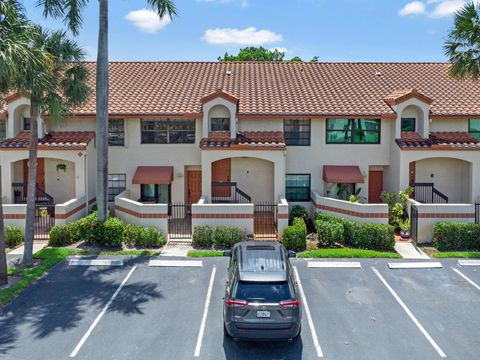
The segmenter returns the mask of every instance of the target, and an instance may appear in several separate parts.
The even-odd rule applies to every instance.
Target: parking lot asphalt
[[[203,267],[149,267],[146,257],[124,257],[124,266],[71,266],[65,261],[52,268],[49,274],[33,285],[0,312],[0,359],[120,359],[320,359],[441,359],[477,359],[480,352],[480,336],[477,328],[480,323],[480,267],[459,267],[456,260],[442,260],[442,269],[388,269],[388,259],[360,259],[361,268],[309,268],[307,259],[293,259],[304,294],[301,336],[290,343],[237,342],[223,335],[222,310],[228,258],[201,258]]]

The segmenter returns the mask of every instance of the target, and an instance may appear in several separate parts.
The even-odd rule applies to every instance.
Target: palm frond
[[[147,3],[149,7],[156,11],[159,17],[161,18],[165,16],[169,16],[171,18],[178,15],[178,10],[173,0],[147,0]]]

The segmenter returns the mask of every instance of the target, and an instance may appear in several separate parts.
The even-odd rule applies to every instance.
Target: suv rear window
[[[288,282],[272,283],[244,282],[240,281],[237,286],[234,299],[239,300],[254,301],[270,303],[277,303],[281,301],[289,300],[293,299],[292,293]]]

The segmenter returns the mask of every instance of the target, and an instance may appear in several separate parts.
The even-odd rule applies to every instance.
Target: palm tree
[[[70,114],[70,110],[74,107],[82,105],[87,99],[89,95],[89,89],[86,83],[87,71],[83,62],[84,55],[77,43],[69,39],[64,31],[47,32],[37,26],[31,40],[30,46],[46,54],[47,60],[29,68],[24,77],[18,78],[11,88],[17,92],[24,91],[30,95],[30,117],[28,179],[27,192],[27,207],[25,231],[25,247],[23,262],[25,266],[31,266],[34,234],[36,185],[37,168],[38,130],[38,117],[46,113],[54,120],[60,121],[64,117]]]
[[[96,69],[96,131],[97,157],[97,196],[98,220],[104,222],[107,216],[108,186],[108,121],[109,85],[108,64],[109,60],[108,53],[108,0],[99,0],[99,28],[98,45]],[[89,0],[38,0],[38,4],[44,7],[44,16],[63,17],[69,29],[76,35],[79,31],[83,21],[81,13],[87,4]],[[177,10],[173,0],[146,0],[148,6],[157,12],[158,16],[161,18],[167,15],[171,17],[177,15]]]
[[[476,80],[480,77],[480,5],[474,2],[469,2],[455,14],[454,27],[450,32],[447,40],[444,46],[445,53],[448,58],[451,65],[449,72],[452,77],[460,79],[464,79],[470,77]]]
[[[24,8],[19,4],[17,0],[0,0],[0,104],[2,100],[2,94],[9,90],[16,79],[23,77],[29,68],[47,60],[46,54],[29,46],[33,28],[26,18]],[[0,170],[0,284],[4,284],[8,282],[7,267],[5,248],[4,226],[2,197],[1,180],[1,168]]]

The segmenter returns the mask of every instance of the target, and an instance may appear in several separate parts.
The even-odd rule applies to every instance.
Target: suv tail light
[[[300,305],[300,301],[298,298],[297,300],[291,301],[284,301],[280,302],[280,306],[284,307],[295,308],[299,307]]]
[[[226,299],[225,302],[227,306],[232,307],[243,307],[247,306],[247,301],[243,300],[238,300]]]

